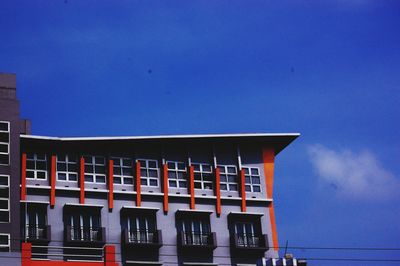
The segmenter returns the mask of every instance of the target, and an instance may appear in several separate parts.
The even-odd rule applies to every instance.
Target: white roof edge
[[[57,137],[34,135],[25,135],[21,134],[20,136],[21,138],[30,139],[53,140],[69,141],[92,140],[131,140],[154,139],[166,139],[179,138],[183,139],[194,138],[223,138],[246,137],[271,137],[288,136],[296,137],[300,136],[300,133],[244,133],[240,134],[236,133],[236,134],[197,134],[191,135],[166,135],[144,136],[115,136],[93,137]]]

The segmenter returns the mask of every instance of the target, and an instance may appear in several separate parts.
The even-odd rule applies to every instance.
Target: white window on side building
[[[0,234],[0,252],[10,252],[10,234]]]
[[[10,161],[10,122],[6,121],[0,121],[0,165],[9,165]]]
[[[10,221],[10,191],[9,176],[7,175],[0,175],[0,223],[9,223]]]

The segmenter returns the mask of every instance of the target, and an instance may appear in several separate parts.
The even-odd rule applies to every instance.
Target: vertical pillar
[[[195,198],[194,181],[194,166],[192,165],[190,166],[189,167],[189,181],[190,199],[190,209],[195,209]]]
[[[245,174],[244,169],[242,169],[239,171],[240,185],[241,203],[241,210],[242,212],[246,212],[246,199],[245,182]]]
[[[136,206],[141,206],[141,178],[140,167],[141,169],[140,163],[138,160],[136,163]]]
[[[217,166],[215,169],[215,187],[216,205],[216,212],[218,216],[221,214],[221,201],[220,184],[220,170]]]
[[[21,266],[30,266],[31,259],[32,253],[32,245],[31,243],[23,242],[21,245]]]
[[[85,162],[84,157],[81,157],[80,160],[80,175],[79,179],[80,189],[80,204],[84,204],[85,200],[85,182],[84,178],[85,168]]]
[[[275,152],[273,149],[269,148],[264,148],[263,151],[263,160],[265,180],[267,195],[268,198],[271,199],[273,198],[273,193],[274,171],[274,166]],[[276,250],[277,252],[279,248],[276,224],[274,209],[274,205],[272,201],[269,207],[269,212],[271,227],[273,244],[275,252]]]
[[[22,200],[26,200],[26,160],[27,156],[26,153],[24,153],[22,154],[21,165],[21,184],[20,199]]]
[[[104,266],[114,266],[118,265],[116,262],[116,258],[115,254],[116,254],[115,246],[113,245],[105,245],[104,248]]]
[[[113,207],[114,196],[113,191],[113,176],[114,178],[113,167],[114,162],[113,160],[109,160],[108,167],[109,165],[108,174],[108,185],[109,191],[108,200],[109,210],[112,211]]]
[[[168,194],[169,189],[168,180],[168,168],[166,163],[165,163],[162,165],[163,169],[163,194],[164,192],[163,199],[163,209],[166,214],[168,211],[168,206],[169,204],[168,199],[169,201]]]
[[[55,195],[56,175],[56,157],[57,156],[53,155],[51,157],[51,165],[50,182],[51,189],[50,192],[50,207],[53,208],[54,208],[55,202]]]

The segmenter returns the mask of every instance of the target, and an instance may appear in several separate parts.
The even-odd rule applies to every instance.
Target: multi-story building
[[[266,264],[269,258],[278,258],[278,246],[273,197],[274,163],[277,155],[300,134],[252,134],[119,137],[83,137],[65,138],[29,135],[29,122],[20,119],[15,92],[15,76],[1,74],[0,82],[0,251],[11,251],[8,256],[0,256],[0,260],[19,261],[23,266],[64,265],[68,266],[99,265],[249,265]]]

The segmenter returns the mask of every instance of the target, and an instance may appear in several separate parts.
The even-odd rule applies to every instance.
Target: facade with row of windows
[[[1,101],[11,100],[6,112],[0,108],[0,249],[4,261],[15,266],[18,260],[21,265],[103,265],[265,265],[268,260],[278,258],[278,242],[274,211],[273,194],[274,163],[276,155],[297,138],[299,134],[251,134],[121,137],[64,138],[29,135],[29,123],[20,118],[17,110],[10,115],[9,110],[19,108],[15,96],[3,94]]]

